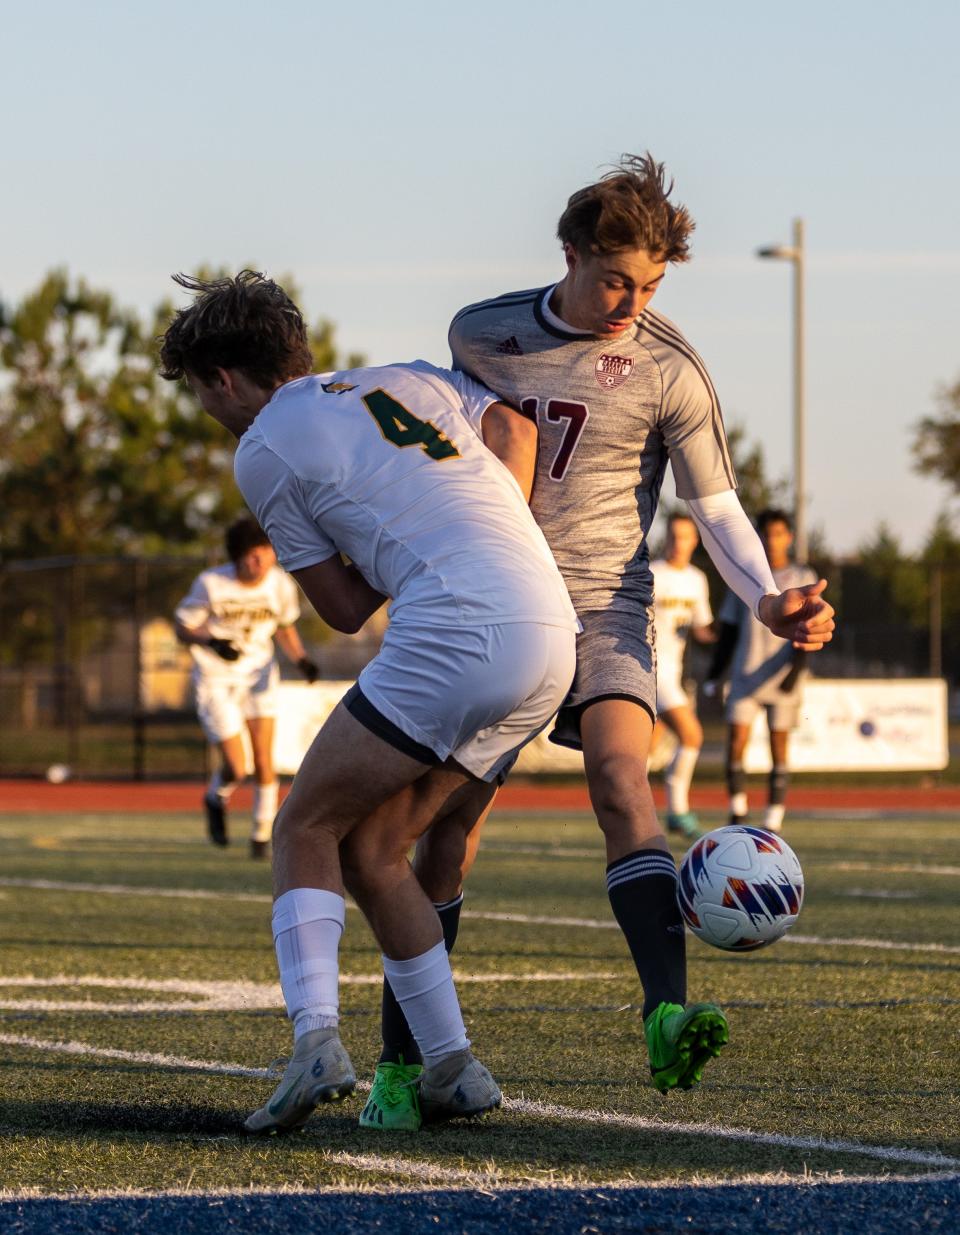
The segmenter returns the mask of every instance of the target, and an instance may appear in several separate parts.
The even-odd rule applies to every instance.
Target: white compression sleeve
[[[726,583],[757,617],[759,601],[767,594],[779,595],[779,589],[775,583],[760,540],[742,507],[735,491],[729,490],[707,497],[688,500],[688,505],[700,531],[703,542],[715,566]]]

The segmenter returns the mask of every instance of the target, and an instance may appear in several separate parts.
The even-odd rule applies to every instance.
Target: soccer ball
[[[46,770],[45,777],[48,782],[52,784],[61,784],[67,781],[71,777],[72,773],[71,769],[67,764],[51,764]]]
[[[683,918],[695,936],[721,949],[735,951],[750,951],[779,940],[797,919],[802,905],[804,889],[803,871],[794,852],[780,837],[754,826],[731,826],[714,830],[696,841],[683,858],[679,871],[678,902]]]

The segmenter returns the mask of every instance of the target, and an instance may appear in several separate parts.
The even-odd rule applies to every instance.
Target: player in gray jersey
[[[730,802],[730,824],[741,824],[747,821],[748,804],[743,758],[755,716],[761,709],[765,711],[769,730],[772,768],[763,827],[775,831],[781,831],[788,784],[788,737],[799,721],[806,655],[760,623],[732,591],[726,597],[718,614],[719,638],[708,678],[715,683],[732,657],[730,688],[726,703],[728,730],[726,770]],[[809,566],[790,562],[793,535],[790,517],[783,510],[767,509],[758,516],[757,525],[776,585],[781,589],[801,588],[816,581],[817,576]]]
[[[608,894],[644,985],[644,1025],[654,1086],[690,1088],[728,1037],[725,1017],[713,1004],[687,1004],[684,930],[676,903],[676,871],[647,783],[646,762],[655,713],[655,657],[647,540],[668,461],[673,465],[678,496],[687,500],[705,545],[722,576],[771,631],[812,651],[831,637],[833,610],[820,595],[826,583],[779,593],[758,539],[740,505],[718,401],[704,363],[674,324],[648,306],[670,263],[686,261],[693,221],[685,208],[672,202],[663,167],[649,157],[625,156],[616,170],[571,197],[558,226],[567,272],[556,285],[512,293],[463,308],[451,322],[450,341],[455,366],[484,382],[517,411],[499,410],[515,469],[522,457],[536,474],[531,505],[555,556],[582,622],[574,687],[559,714],[552,740],[583,749],[590,794],[606,842]],[[460,885],[450,877],[456,841],[442,846],[438,828],[417,855],[417,872],[435,903],[457,897]],[[460,839],[461,875],[476,846]]]

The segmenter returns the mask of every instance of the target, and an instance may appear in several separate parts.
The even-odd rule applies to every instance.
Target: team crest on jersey
[[[338,395],[356,389],[356,385],[345,382],[322,383],[322,388],[325,393]]]
[[[595,367],[595,376],[602,389],[611,389],[620,385],[630,376],[634,363],[632,358],[603,352],[598,358]]]

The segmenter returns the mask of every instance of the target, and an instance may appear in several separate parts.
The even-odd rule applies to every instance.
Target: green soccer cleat
[[[369,1098],[359,1118],[359,1127],[385,1131],[418,1131],[422,1123],[416,1082],[423,1070],[421,1065],[406,1065],[402,1063],[381,1062],[377,1066]]]
[[[662,1094],[673,1088],[689,1089],[701,1080],[704,1068],[711,1058],[717,1056],[730,1037],[725,1016],[719,1008],[709,1003],[692,1004],[685,1008],[677,1004],[662,1002],[645,1020],[644,1025],[653,1085]]]
[[[686,839],[695,840],[704,835],[698,824],[697,816],[691,811],[680,813],[671,813],[667,815],[667,831],[682,834]]]

